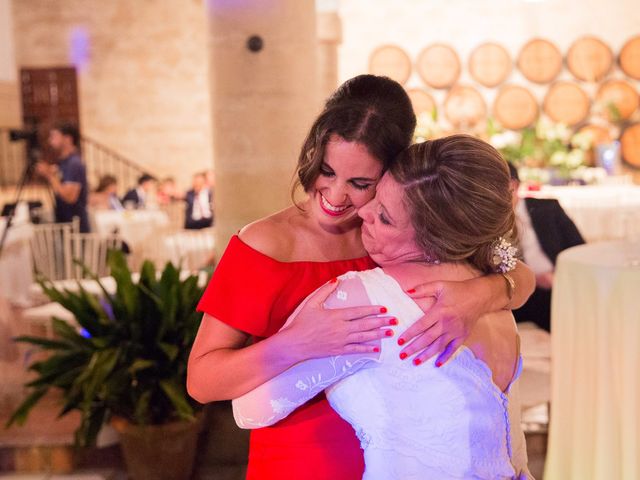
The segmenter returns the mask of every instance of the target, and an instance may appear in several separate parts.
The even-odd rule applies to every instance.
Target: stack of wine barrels
[[[383,45],[373,51],[369,59],[369,71],[375,74],[386,75],[406,86],[415,72],[424,86],[411,86],[407,89],[417,114],[440,112],[455,131],[471,130],[481,127],[489,115],[496,119],[504,128],[518,130],[534,125],[541,112],[555,122],[563,123],[581,132],[589,132],[596,144],[614,141],[606,122],[621,127],[620,141],[623,159],[630,165],[640,168],[640,34],[627,40],[617,54],[602,40],[594,36],[584,36],[575,40],[564,54],[552,41],[542,38],[533,38],[521,46],[514,60],[506,48],[495,41],[482,43],[471,51],[466,66],[470,81],[462,81],[464,66],[459,55],[453,47],[444,43],[433,43],[420,50],[413,63],[407,51],[396,45]],[[516,70],[524,81],[508,81]],[[486,97],[493,98],[490,107]],[[542,85],[544,94],[540,95]]]

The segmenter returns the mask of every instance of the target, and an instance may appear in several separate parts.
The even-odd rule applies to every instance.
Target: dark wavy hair
[[[304,142],[299,157],[296,172],[296,178],[292,191],[292,197],[298,186],[302,186],[305,192],[309,191],[317,178],[324,159],[326,146],[331,136],[336,135],[349,142],[356,142],[365,146],[371,155],[382,163],[383,171],[387,169],[396,156],[411,143],[416,124],[416,118],[408,95],[400,84],[386,77],[371,75],[360,75],[344,82],[328,99],[323,110],[313,124]]]

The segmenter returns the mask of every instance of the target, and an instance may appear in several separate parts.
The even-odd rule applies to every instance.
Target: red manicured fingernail
[[[389,321],[389,325],[398,325],[398,320],[395,318],[391,318]]]
[[[335,283],[337,282],[337,278],[336,277],[332,278],[329,282],[330,283]]]
[[[410,294],[412,294],[416,292],[416,289],[413,288],[406,291],[406,292]]]
[[[438,361],[437,361],[435,365],[437,366],[435,367],[439,367],[438,368],[442,366],[442,362]]]
[[[381,307],[380,309],[380,313],[387,313],[387,311],[388,311],[386,307]]]
[[[380,350],[379,347],[374,347],[373,350],[373,352],[377,353],[381,351]]]
[[[393,336],[393,331],[391,330],[386,330],[385,333],[385,335],[389,337],[392,336]]]
[[[402,360],[406,359],[408,355],[404,352],[401,352],[399,355],[400,359]]]
[[[413,364],[417,366],[421,364],[422,362],[419,358],[416,358],[413,360]]]
[[[400,345],[402,345],[406,342],[405,341],[403,338],[399,338],[397,342],[399,346]]]

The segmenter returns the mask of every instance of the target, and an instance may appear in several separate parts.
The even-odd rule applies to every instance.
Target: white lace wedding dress
[[[364,451],[366,480],[531,479],[527,466],[526,446],[520,424],[516,382],[520,367],[506,393],[501,391],[492,381],[492,373],[486,364],[477,358],[469,348],[462,347],[450,361],[441,368],[435,368],[432,360],[418,367],[398,356],[401,349],[394,340],[383,340],[380,354],[348,355],[309,360],[295,366],[250,392],[233,401],[234,418],[241,428],[257,428],[273,424],[325,389],[329,402],[338,413],[353,426]],[[379,269],[345,274],[327,306],[331,308],[368,303],[387,306],[389,313],[400,320],[396,331],[401,332],[423,315],[420,309],[403,291],[395,280]]]

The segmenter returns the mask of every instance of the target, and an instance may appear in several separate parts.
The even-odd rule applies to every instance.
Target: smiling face
[[[367,148],[359,143],[346,141],[337,135],[332,135],[326,146],[324,158],[318,175],[309,194],[311,198],[313,214],[325,228],[342,231],[357,227],[360,222],[356,211],[375,196],[375,189],[382,172],[382,163],[370,154]]]
[[[362,230],[362,241],[371,258],[380,266],[390,265],[409,261],[424,260],[425,256],[415,241],[415,232],[409,214],[403,200],[403,188],[387,172],[378,183],[375,197],[359,210],[358,214],[363,219]]]

